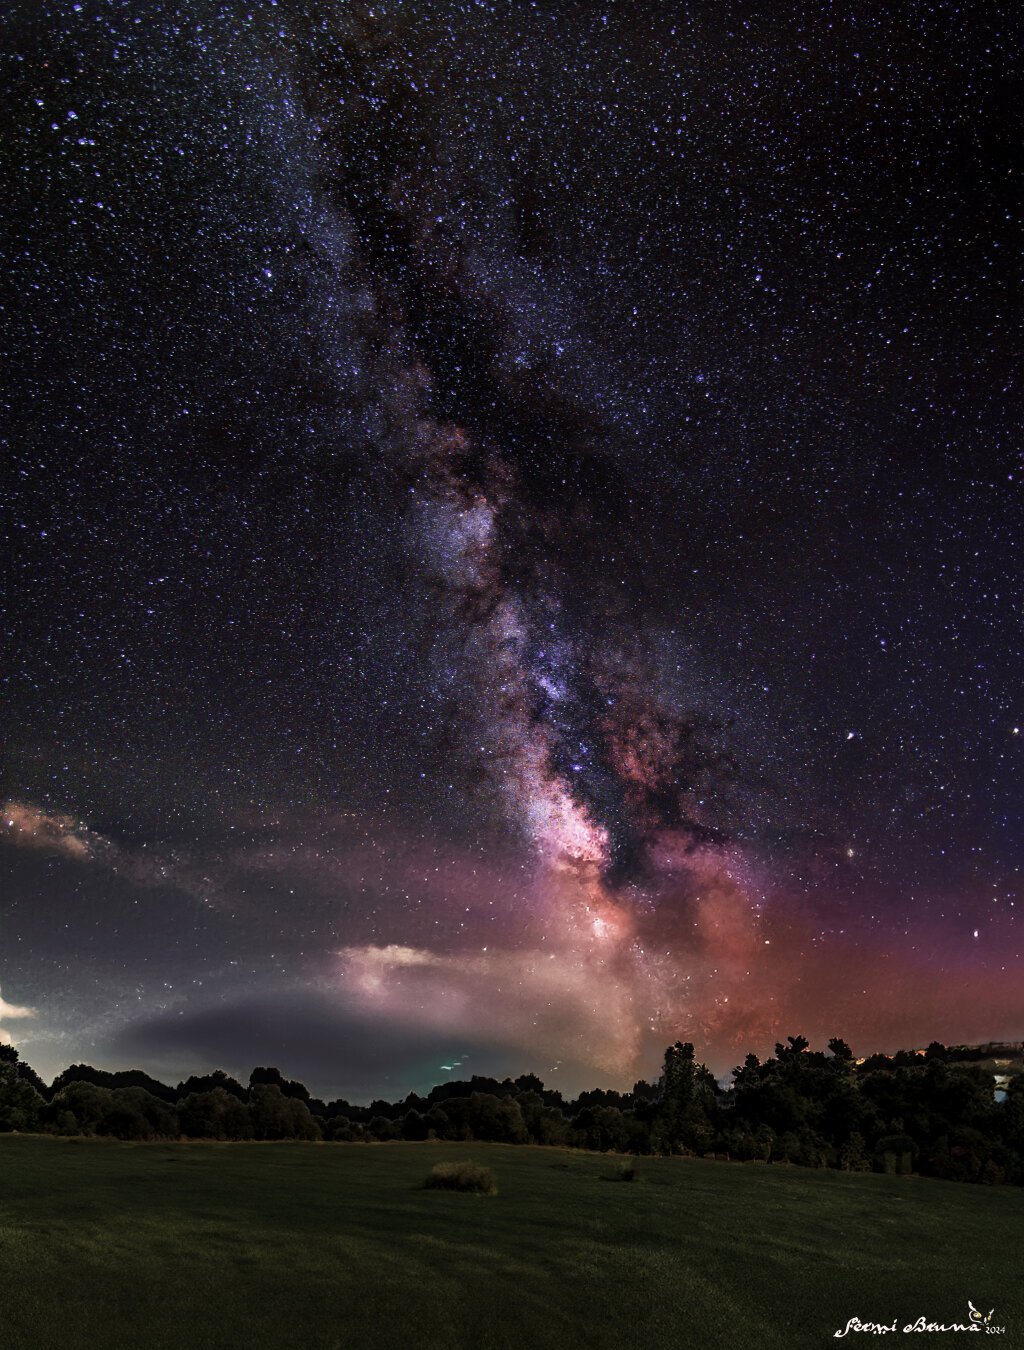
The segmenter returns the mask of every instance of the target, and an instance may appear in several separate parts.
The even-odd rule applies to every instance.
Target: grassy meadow
[[[666,1350],[677,1347],[783,1349],[835,1345],[834,1332],[855,1315],[866,1321],[966,1321],[968,1298],[1006,1329],[998,1344],[1024,1344],[1024,1193],[921,1179],[674,1159],[640,1159],[635,1182],[616,1180],[619,1158],[559,1150],[480,1144],[124,1144],[110,1141],[0,1136],[0,1350],[223,1350],[302,1346],[306,1350],[517,1350],[537,1347]],[[464,1159],[487,1165],[498,1179],[495,1197],[421,1188],[433,1164]],[[878,1343],[880,1338],[851,1334],[842,1344]]]

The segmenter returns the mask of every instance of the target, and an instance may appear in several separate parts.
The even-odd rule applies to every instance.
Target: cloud
[[[641,1050],[642,1030],[634,1015],[635,967],[630,953],[619,959],[595,933],[589,948],[584,944],[549,949],[543,945],[514,950],[489,947],[473,953],[442,953],[399,945],[351,947],[339,952],[338,991],[341,998],[382,1019],[453,1037],[469,1026],[489,1044],[520,1058],[550,1064],[565,1057],[590,1066],[589,1076],[628,1075]]]
[[[10,1004],[0,994],[0,1044],[13,1044],[13,1037],[2,1025],[3,1021],[9,1020],[35,1018],[36,1010],[30,1007]]]
[[[316,990],[281,989],[265,991],[208,1006],[164,1013],[123,1027],[101,1050],[105,1058],[122,1066],[127,1060],[143,1061],[153,1071],[175,1079],[218,1066],[246,1080],[253,1065],[276,1065],[287,1075],[300,1078],[318,1095],[364,1101],[380,1096],[399,1100],[411,1091],[423,1091],[453,1075],[442,1068],[461,1059],[460,1073],[515,1074],[540,1065],[521,1050],[511,1050],[468,1028],[443,1031],[435,1027],[398,1022]]]
[[[76,859],[87,860],[94,856],[97,843],[102,841],[82,824],[70,816],[47,812],[33,804],[8,800],[2,806],[2,820],[6,838],[17,846],[40,849],[63,854]]]
[[[2,806],[0,836],[17,847],[45,851],[108,870],[130,883],[148,888],[170,885],[192,896],[208,899],[218,890],[216,882],[203,867],[186,857],[151,851],[144,845],[138,848],[127,848],[90,828],[72,816],[48,811],[31,803],[8,800]]]

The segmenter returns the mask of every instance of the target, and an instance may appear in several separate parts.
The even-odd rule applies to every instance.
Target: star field
[[[5,63],[6,278],[9,577],[3,923],[0,962],[4,1030],[42,1073],[76,1060],[178,1073],[275,1061],[329,1095],[429,1087],[443,1062],[627,1087],[683,1037],[720,1071],[788,1033],[845,1036],[857,1051],[1020,1035],[1022,847],[1020,229],[1020,21],[1013,7],[910,3],[898,16],[810,4],[770,15],[750,5],[160,3],[16,6]]]

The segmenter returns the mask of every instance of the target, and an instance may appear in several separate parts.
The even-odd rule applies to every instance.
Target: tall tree
[[[660,1084],[660,1100],[655,1119],[655,1130],[659,1146],[663,1151],[670,1152],[684,1149],[694,1152],[702,1152],[712,1144],[714,1135],[712,1120],[716,1103],[716,1080],[704,1063],[696,1063],[693,1043],[677,1042],[666,1050]]]

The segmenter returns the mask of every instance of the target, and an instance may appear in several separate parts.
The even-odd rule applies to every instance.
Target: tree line
[[[313,1097],[305,1086],[270,1067],[255,1068],[245,1085],[222,1071],[193,1076],[171,1087],[138,1070],[111,1072],[83,1064],[71,1065],[47,1086],[11,1046],[0,1045],[0,1130],[75,1135],[104,1135],[126,1140],[291,1140],[362,1142],[431,1139],[549,1145],[641,1154],[674,1154],[846,1170],[920,1174],[987,1184],[1024,1184],[1024,1073],[1014,1074],[996,1100],[992,1074],[970,1060],[984,1057],[984,1050],[932,1043],[924,1053],[904,1051],[856,1062],[846,1042],[835,1037],[824,1051],[813,1050],[801,1035],[778,1044],[770,1058],[748,1054],[725,1088],[695,1056],[693,1044],[678,1042],[666,1050],[661,1076],[655,1082],[638,1081],[629,1093],[595,1088],[568,1100],[532,1074],[502,1080],[474,1075],[395,1102],[376,1100],[365,1106]]]

